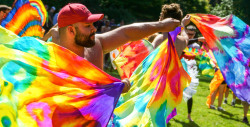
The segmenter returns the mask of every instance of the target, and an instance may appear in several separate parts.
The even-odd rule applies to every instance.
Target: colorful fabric
[[[183,68],[181,64],[178,56],[174,46],[173,40],[170,37],[166,40],[144,59],[134,72],[130,78],[130,81],[132,86],[129,92],[122,95],[119,100],[119,106],[115,109],[114,114],[116,115],[115,120],[116,121],[115,126],[166,126],[166,120],[169,115],[177,105],[181,102],[183,89],[190,83],[190,78]]]
[[[203,45],[201,49],[199,49],[186,47],[184,50],[184,54],[181,56],[184,57],[186,59],[190,60],[195,59],[197,61],[198,67],[201,72],[202,75],[209,77],[213,77],[214,73],[214,69],[213,68],[216,64],[216,62],[212,53],[211,50],[205,49],[204,50],[204,46]]]
[[[246,102],[250,103],[250,77],[249,73],[250,69],[249,67],[250,57],[250,39],[249,26],[237,17],[233,15],[230,15],[226,17],[222,18],[213,15],[205,14],[191,14],[191,20],[198,28],[207,41],[208,46],[212,51],[219,67],[225,80],[227,84],[239,99]]]
[[[166,120],[166,123],[168,123],[173,117],[177,115],[177,109],[175,107],[173,110],[168,116]]]
[[[183,51],[184,52],[184,56],[187,57],[194,57],[198,55],[204,55],[206,58],[207,56],[206,52],[202,51],[204,50],[199,49],[186,47]]]
[[[199,64],[198,68],[201,70],[201,74],[208,77],[213,77],[215,72],[212,63],[213,65],[213,63],[210,58],[211,57],[206,57],[202,55],[203,56],[199,56]]]
[[[207,102],[206,103],[209,108],[210,108],[211,103],[211,99],[212,95],[218,88],[224,80],[223,76],[222,75],[220,70],[218,69],[215,73],[213,78],[209,86],[210,89],[210,93],[207,98]],[[217,94],[216,96],[218,96]]]
[[[47,12],[41,0],[17,0],[14,5],[13,9],[9,12],[6,18],[1,22],[1,26],[2,26],[11,31],[12,31],[19,36],[23,37],[24,36],[30,36],[39,38],[43,37],[42,27],[45,23],[46,22]]]
[[[112,65],[114,69],[117,69],[115,63],[114,65],[114,61],[125,48],[130,45],[131,42],[129,42],[125,44],[124,45],[119,47],[115,49],[110,52],[110,58]]]
[[[111,60],[115,65],[114,69],[115,68],[117,67],[118,72],[120,76],[122,79],[126,78],[130,78],[130,77],[139,64],[153,51],[153,47],[151,43],[148,41],[144,39],[143,40],[132,42],[130,42],[120,47],[115,50],[113,50],[111,58],[113,57],[113,60]],[[181,32],[181,27],[177,27],[174,31],[169,32],[170,35],[173,40],[174,43],[176,39],[178,34]],[[167,117],[167,124],[170,119],[172,119],[176,114],[177,116],[177,111],[175,108],[171,114]]]
[[[68,50],[53,43],[46,43],[32,37],[20,37],[2,27],[0,27],[0,78],[0,117],[1,121],[0,126],[27,126],[31,127],[40,126],[46,127],[57,126],[106,126],[116,105],[118,99],[124,86],[119,79],[112,77],[96,67],[81,57]]]
[[[153,47],[151,43],[148,41],[144,39],[140,40],[125,44],[127,45],[122,47],[124,47],[124,48],[121,52],[115,60],[114,58],[114,63],[117,68],[117,70],[121,78],[122,79],[126,78],[130,78],[130,77],[139,64],[153,51]]]
[[[112,55],[113,59],[113,62],[117,68],[117,70],[121,78],[122,79],[126,78],[130,78],[130,77],[139,64],[153,51],[153,45],[148,41],[144,39],[141,40],[132,42],[130,42],[120,47],[113,51]],[[177,27],[174,31],[169,32],[169,33],[175,43],[175,41],[177,36],[180,32],[181,31],[181,27]]]
[[[215,58],[212,51],[206,46],[206,43],[203,43],[202,48],[206,53],[211,60],[213,62],[214,66],[218,66],[217,63],[217,62]]]

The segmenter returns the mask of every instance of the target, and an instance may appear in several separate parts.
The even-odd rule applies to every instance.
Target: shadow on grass
[[[233,120],[239,122],[241,122],[241,120],[234,118],[233,119],[234,114],[224,111],[218,111],[224,114],[219,114],[219,116],[225,119]],[[209,113],[213,114],[218,115],[218,114],[211,112]],[[225,114],[227,115],[224,115]]]
[[[193,121],[189,121],[189,123],[188,123],[181,121],[180,121],[176,119],[172,119],[176,122],[182,124],[183,127],[201,127]],[[171,127],[171,124],[169,124],[167,125]]]
[[[234,114],[231,113],[226,111],[218,111],[224,114],[229,116],[233,116]]]
[[[223,104],[226,105],[231,106],[233,108],[243,109],[243,106],[241,105],[237,105],[233,106],[230,104]]]

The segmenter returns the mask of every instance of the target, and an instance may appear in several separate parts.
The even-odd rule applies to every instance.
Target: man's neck
[[[84,58],[84,47],[78,45],[74,43],[70,43],[72,44],[65,42],[60,42],[59,45],[64,47],[78,55]]]

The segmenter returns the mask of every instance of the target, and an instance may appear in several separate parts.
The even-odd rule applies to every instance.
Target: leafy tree
[[[250,1],[248,0],[234,0],[233,5],[233,12],[234,10],[233,14],[234,14],[244,21],[246,23],[249,25],[250,25],[250,12],[249,14],[250,10],[249,5],[250,5]]]
[[[250,1],[248,0],[221,0],[221,2],[217,2],[217,4],[213,7],[211,7],[211,11],[210,13],[221,17],[228,16],[226,15],[232,14],[236,15],[238,17],[248,24],[250,24],[250,16],[249,11],[250,13],[250,8],[248,6],[250,5]]]
[[[123,11],[127,13],[127,14],[132,20],[137,19],[137,21],[147,21],[158,20],[160,11],[161,10],[161,6],[164,2],[164,0],[145,0],[141,1],[133,0],[101,0],[101,8],[102,6],[103,10],[107,10],[108,7],[110,11],[112,8],[125,10]],[[119,14],[122,15],[123,15],[123,13]],[[110,13],[111,15],[113,14],[111,13]]]
[[[11,7],[14,1],[15,0],[1,0],[0,5],[6,5]]]
[[[211,11],[210,13],[217,16],[222,17],[224,17],[228,15],[233,14],[233,0],[223,0],[219,3],[217,3],[215,7],[211,7]]]

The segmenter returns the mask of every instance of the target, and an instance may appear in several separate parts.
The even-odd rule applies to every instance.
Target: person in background
[[[56,8],[55,8],[53,5],[48,13],[49,27],[51,28],[53,25],[53,19]]]
[[[120,20],[122,21],[118,24],[116,25],[119,26],[123,26],[125,24],[124,21],[125,20]]]
[[[227,86],[226,85],[227,88],[226,89],[224,101],[224,102],[222,103],[227,104],[227,100],[229,93],[229,89],[231,89]],[[234,107],[236,102],[236,96],[233,92],[233,99],[231,103],[232,104],[230,105]]]
[[[217,110],[220,111],[225,111],[221,106],[223,99],[223,93],[226,85],[227,85],[224,79],[223,81],[218,87],[212,94],[211,99],[210,109],[216,109],[214,105],[213,105],[216,98],[217,92],[219,94],[218,99],[218,106]]]
[[[94,22],[94,26],[96,27],[97,31],[96,33],[101,33],[102,25],[103,27],[104,23],[103,20],[99,20],[99,21]]]
[[[181,9],[179,4],[173,3],[171,4],[167,4],[163,5],[161,10],[160,17],[160,21],[164,20],[166,18],[172,18],[177,19],[181,21],[181,26],[185,29],[181,31],[181,35],[177,35],[177,37],[174,43],[175,45],[176,50],[179,57],[180,58],[183,51],[186,47],[188,43],[189,37],[186,32],[187,31],[185,26],[189,24],[190,22],[190,16],[188,15],[183,18],[183,13]],[[154,48],[157,48],[164,40],[168,38],[168,32],[163,32],[162,34],[158,34],[155,38],[152,43]],[[192,121],[190,113],[191,114],[192,103],[192,99],[193,98],[189,99],[187,103],[188,107],[188,118],[191,122]]]
[[[115,19],[111,19],[110,24],[111,27],[116,26],[117,26],[115,23]]]
[[[4,18],[5,18],[12,8],[6,5],[0,5],[0,24]]]
[[[204,37],[201,37],[195,38],[196,34],[196,30],[197,30],[195,26],[193,25],[188,25],[186,31],[187,34],[189,38],[188,47],[191,48],[201,49],[201,47],[205,41],[206,41]]]
[[[248,102],[244,101],[242,101],[243,109],[244,114],[243,121],[245,123],[249,125],[249,122],[247,118],[247,113],[249,109],[249,105],[250,105]]]
[[[101,31],[101,33],[103,33],[107,32],[111,30],[110,23],[110,22],[111,21],[107,20],[106,19],[105,24],[106,25],[102,26]]]
[[[58,13],[59,13],[58,11],[55,15],[54,13],[53,20],[53,26],[57,24]],[[61,9],[60,8],[60,10],[61,10]]]

